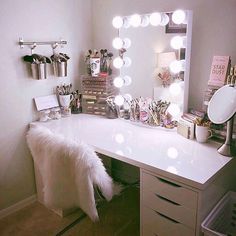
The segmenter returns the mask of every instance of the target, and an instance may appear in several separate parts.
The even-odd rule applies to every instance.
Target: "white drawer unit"
[[[195,231],[196,225],[197,215],[198,193],[192,190],[185,187],[180,184],[152,174],[145,171],[141,171],[141,178],[142,184],[141,191],[142,199],[141,197],[142,231],[142,235],[146,236],[147,235],[169,236],[173,235],[178,236],[190,236],[195,235]]]
[[[143,217],[143,223],[142,221],[144,231],[142,232],[146,232],[142,235],[148,236],[152,235],[163,236],[194,236],[195,234],[195,230],[185,226],[182,224],[174,220],[151,209],[144,207],[143,208],[143,213],[142,211]],[[148,233],[147,235],[146,233],[147,231]]]
[[[155,193],[181,205],[190,208],[196,208],[197,206],[197,193],[191,190],[184,187],[178,183],[167,180],[159,176],[155,176],[151,174],[147,173],[143,171],[142,174],[143,185],[144,187],[147,191],[151,191]]]
[[[196,209],[191,209],[181,205],[168,199],[161,196],[150,191],[146,191],[144,190],[142,194],[143,194],[143,205],[160,213],[161,214],[168,216],[172,219],[189,227],[194,228],[196,223]]]

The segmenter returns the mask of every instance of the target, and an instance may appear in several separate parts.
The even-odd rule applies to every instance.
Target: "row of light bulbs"
[[[164,26],[168,24],[170,19],[169,20],[169,16],[165,13],[155,12],[153,13],[144,15],[134,14],[130,16],[123,17],[119,16],[114,17],[112,23],[115,28],[119,29],[123,27],[125,28],[129,28],[130,26],[134,27],[138,27],[140,26],[145,27],[149,25],[156,26],[161,25],[159,26]],[[172,17],[172,21],[176,24],[181,24],[186,22],[187,15],[185,11],[181,10],[177,10],[173,12]]]

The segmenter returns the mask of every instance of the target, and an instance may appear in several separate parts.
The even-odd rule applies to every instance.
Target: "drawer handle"
[[[157,194],[155,194],[157,197],[163,200],[168,202],[177,206],[179,206],[181,205],[168,199],[164,197]]]
[[[164,183],[168,184],[175,187],[182,187],[179,185],[166,180],[159,177],[155,177],[158,179],[160,179],[158,180]]]
[[[160,213],[156,211],[155,211],[158,215],[172,222],[172,223],[179,224],[181,223],[169,217],[165,216],[165,215]]]

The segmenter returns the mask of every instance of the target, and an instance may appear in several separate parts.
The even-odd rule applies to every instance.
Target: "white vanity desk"
[[[140,168],[141,224],[141,235],[159,235],[163,236],[167,235],[182,236],[201,235],[200,230],[200,224],[210,210],[228,189],[236,189],[233,184],[235,175],[234,172],[235,163],[234,159],[223,156],[217,153],[217,148],[220,144],[211,142],[206,144],[202,144],[184,138],[173,131],[153,128],[140,127],[125,121],[117,119],[111,120],[102,117],[83,114],[78,114],[70,117],[44,123],[36,123],[47,127],[53,132],[61,134],[66,137],[83,141],[94,147],[95,151],[108,156],[125,162]]]

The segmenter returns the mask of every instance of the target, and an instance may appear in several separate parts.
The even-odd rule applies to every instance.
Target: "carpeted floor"
[[[100,221],[96,223],[94,223],[80,211],[78,211],[66,217],[62,218],[46,208],[37,202],[15,213],[0,220],[0,236],[38,236],[61,235],[66,236],[70,235],[93,236],[111,236],[115,235],[124,236],[139,236],[139,189],[135,187],[128,187],[121,195],[114,197],[112,201],[101,205],[98,209]]]
[[[96,223],[92,223],[87,217],[82,220],[77,224],[62,235],[69,236],[77,235],[90,236],[136,236],[140,235],[139,226],[140,213],[139,212],[139,189],[134,187],[130,187],[124,191],[121,195],[116,197],[109,203],[104,204],[101,208],[98,209],[100,218],[100,221]]]

